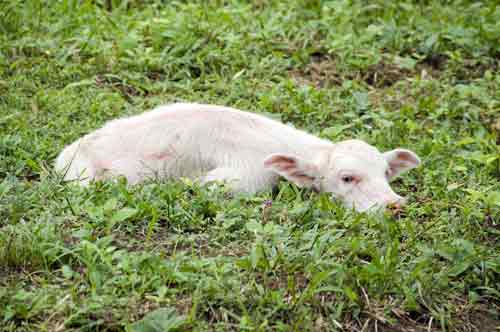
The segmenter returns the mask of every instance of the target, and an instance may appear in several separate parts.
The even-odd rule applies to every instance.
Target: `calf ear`
[[[282,154],[271,154],[264,161],[264,167],[272,170],[285,178],[301,187],[312,187],[315,181],[319,175],[319,171],[317,166],[311,162],[306,161],[292,155]]]
[[[421,162],[418,156],[413,152],[409,150],[397,148],[397,149],[392,150],[384,153],[384,156],[389,165],[389,172],[388,176],[390,180],[402,173],[414,168],[418,166]]]

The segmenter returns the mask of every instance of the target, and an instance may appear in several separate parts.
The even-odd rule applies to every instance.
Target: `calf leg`
[[[207,173],[200,179],[203,184],[214,181],[221,181],[226,182],[233,191],[238,192],[255,192],[270,189],[273,184],[277,181],[277,176],[271,172],[263,171],[257,171],[249,169],[221,167],[212,170]]]
[[[77,181],[86,186],[95,176],[96,170],[89,157],[85,154],[85,150],[83,147],[84,142],[80,139],[65,148],[59,155],[56,160],[55,167],[58,172],[63,175],[65,180],[70,181]]]

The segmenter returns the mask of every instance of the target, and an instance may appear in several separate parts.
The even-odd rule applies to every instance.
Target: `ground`
[[[115,0],[75,1],[0,1],[0,331],[497,331],[500,324],[500,7],[496,1],[329,1],[313,0],[205,1]],[[409,198],[409,206],[395,214],[367,215],[344,209],[337,201],[282,182],[277,190],[256,195],[231,196],[223,186],[201,187],[188,181],[168,182],[152,181],[138,186],[100,182],[84,188],[63,181],[53,170],[54,159],[64,146],[113,118],[139,113],[161,104],[179,101],[214,103],[269,115],[332,141],[359,137],[385,151],[400,146],[414,150],[423,160],[422,166],[394,182],[395,191]]]

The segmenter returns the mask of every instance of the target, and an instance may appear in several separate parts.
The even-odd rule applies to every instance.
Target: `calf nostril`
[[[390,210],[397,210],[401,209],[402,205],[400,203],[396,202],[388,204],[387,208]]]
[[[405,204],[405,201],[407,201],[403,198],[401,197],[395,200],[392,200],[387,203],[387,208],[391,210],[398,210],[402,208]]]

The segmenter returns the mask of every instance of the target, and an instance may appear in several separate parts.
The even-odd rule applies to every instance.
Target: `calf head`
[[[404,203],[404,198],[396,194],[389,185],[389,181],[398,175],[419,165],[420,161],[417,155],[411,151],[399,148],[383,153],[379,152],[376,148],[362,141],[356,140],[349,140],[335,144],[332,148],[319,151],[316,160],[307,160],[297,156],[286,154],[272,154],[265,159],[264,166],[302,187],[309,187],[321,192],[328,192],[340,200],[348,207],[352,207],[359,211],[364,211],[375,208],[385,207],[389,205],[400,206]]]

